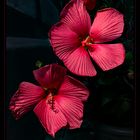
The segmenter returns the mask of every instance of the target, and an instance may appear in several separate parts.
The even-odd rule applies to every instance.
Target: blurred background
[[[135,25],[134,0],[97,0],[95,8],[89,12],[92,20],[97,10],[108,7],[113,7],[115,8],[124,14],[125,26],[124,31],[122,36],[111,43],[119,42],[123,43],[126,49],[126,56],[124,64],[113,70],[106,72],[102,72],[99,68],[97,77],[91,78],[82,78],[69,73],[69,74],[82,81],[89,89],[91,93],[88,101],[85,106],[84,120],[80,129],[70,130],[62,129],[56,133],[56,140],[98,140],[133,140],[134,136],[133,134],[135,121],[134,120],[134,114],[135,104],[134,100],[135,96],[135,47]],[[48,135],[46,133],[38,120],[32,111],[23,116],[20,120],[16,121],[8,109],[10,99],[17,89],[21,81],[28,81],[34,83],[36,82],[33,76],[32,71],[37,68],[35,63],[40,60],[44,65],[57,62],[63,65],[59,59],[54,54],[48,40],[48,32],[52,25],[59,21],[59,15],[62,9],[69,0],[7,0],[6,30],[6,55],[7,63],[6,70],[7,68],[6,99],[6,140],[51,140],[52,138]]]

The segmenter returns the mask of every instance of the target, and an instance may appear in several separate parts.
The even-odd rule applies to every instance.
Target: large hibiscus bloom
[[[87,100],[89,93],[88,89],[80,82],[73,78],[67,75],[66,74],[66,69],[56,64],[50,64],[52,65],[47,65],[39,69],[33,71],[36,80],[39,82],[40,86],[38,86],[28,82],[22,82],[19,87],[17,91],[11,99],[10,104],[10,109],[17,120],[21,117],[27,112],[32,109],[34,109],[34,111],[41,123],[45,129],[50,135],[54,136],[57,131],[61,128],[65,126],[67,126],[71,129],[78,128],[81,126],[83,114],[83,102]]]
[[[50,31],[49,34],[51,44],[56,55],[63,61],[65,65],[69,70],[75,74],[82,76],[95,76],[96,72],[95,68],[92,62],[92,60],[96,62],[100,68],[104,71],[112,69],[122,64],[124,60],[125,56],[125,52],[123,44],[119,43],[113,44],[104,44],[107,42],[112,41],[117,38],[121,36],[123,31],[124,25],[124,20],[122,14],[116,10],[112,8],[108,8],[100,10],[97,13],[91,26],[90,17],[84,5],[84,2],[80,0],[74,1],[76,0],[71,0],[64,8],[61,13],[61,18],[60,22],[53,26]]]

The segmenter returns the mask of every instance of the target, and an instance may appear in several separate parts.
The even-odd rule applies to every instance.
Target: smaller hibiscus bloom
[[[13,114],[16,119],[17,119],[21,118],[24,114],[33,109],[38,118],[45,129],[50,135],[54,136],[57,131],[63,127],[67,126],[71,129],[79,128],[80,127],[82,122],[83,112],[84,103],[87,99],[89,95],[89,91],[88,90],[82,83],[75,79],[67,75],[66,74],[66,68],[62,67],[57,64],[50,64],[33,71],[33,73],[40,86],[38,86],[28,82],[22,82],[19,87],[19,88],[16,92],[11,99],[10,103],[10,107],[9,107]]]
[[[125,54],[125,50],[123,44],[119,43],[113,44],[108,44],[106,43],[116,39],[121,36],[123,31],[124,25],[124,21],[123,16],[120,12],[113,8],[106,8],[98,11],[91,26],[91,22],[90,17],[82,0],[71,0],[64,8],[61,13],[61,18],[60,22],[53,26],[50,31],[49,34],[51,44],[56,55],[63,61],[65,66],[73,73],[82,76],[95,76],[97,72],[96,71],[94,66],[92,60],[96,62],[99,67],[104,71],[106,71],[115,68],[120,65],[124,62]]]

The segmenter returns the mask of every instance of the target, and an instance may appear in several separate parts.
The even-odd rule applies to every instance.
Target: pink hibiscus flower
[[[51,44],[56,55],[63,61],[65,66],[73,73],[82,76],[95,76],[97,72],[96,71],[94,66],[92,60],[96,62],[103,71],[109,70],[114,68],[120,65],[124,62],[125,54],[125,50],[123,44],[119,43],[113,44],[103,44],[103,43],[111,41],[121,36],[123,31],[124,26],[124,22],[123,15],[115,9],[111,8],[106,8],[98,11],[91,26],[90,17],[84,5],[84,2],[80,0],[74,1],[76,0],[71,0],[64,8],[61,13],[61,18],[60,22],[53,26],[50,31],[49,34]]]
[[[45,129],[50,135],[54,136],[57,131],[63,127],[67,126],[71,129],[79,128],[81,126],[83,114],[83,104],[87,99],[89,95],[89,91],[88,90],[82,83],[71,77],[67,75],[66,74],[66,69],[56,64],[50,64],[52,65],[47,65],[39,69],[33,71],[36,80],[39,82],[40,86],[38,86],[28,82],[22,82],[19,87],[19,88],[15,94],[11,99],[10,104],[10,109],[12,112],[15,118],[18,119],[24,115],[24,114],[32,109],[33,109],[38,118]]]

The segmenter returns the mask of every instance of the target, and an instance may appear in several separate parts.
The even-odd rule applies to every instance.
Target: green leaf
[[[128,62],[133,60],[133,56],[132,51],[131,53],[130,51],[126,53],[126,61],[128,61]]]
[[[39,68],[43,66],[43,63],[41,61],[37,60],[35,64],[37,68],[38,67]]]

